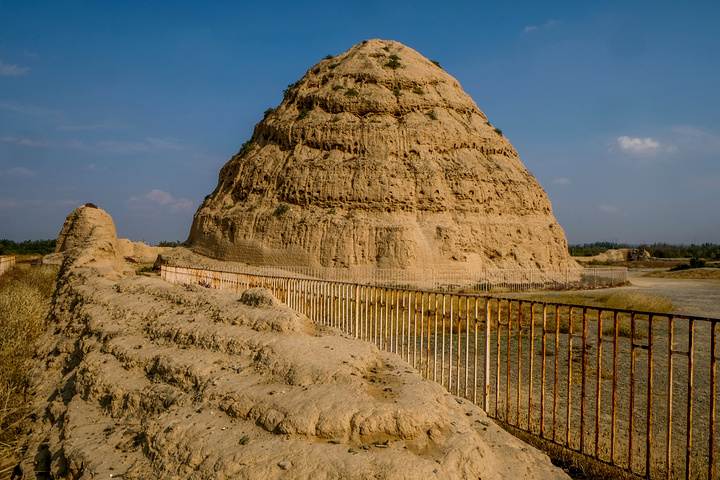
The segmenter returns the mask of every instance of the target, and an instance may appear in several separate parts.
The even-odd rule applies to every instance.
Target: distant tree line
[[[606,242],[596,242],[594,243],[587,243],[580,245],[569,245],[569,253],[574,256],[593,256],[604,252],[609,249],[634,248],[640,248],[648,251],[652,257],[659,258],[693,258],[715,260],[720,260],[720,244],[705,243],[701,245],[675,245],[664,243],[655,243],[651,245],[629,245],[624,243]]]
[[[580,245],[569,245],[568,249],[572,256],[593,256],[604,252],[610,249],[631,248],[629,245],[612,242],[596,242],[592,243],[587,243]]]
[[[0,239],[0,255],[45,255],[55,252],[56,239],[40,240],[28,240],[21,242],[17,242],[6,239]],[[161,241],[157,246],[164,247],[174,247],[182,245],[184,243],[179,241]]]
[[[28,240],[21,242],[16,242],[11,240],[3,239],[0,242],[0,255],[45,255],[54,252],[56,244],[56,239],[40,240]]]
[[[623,243],[609,242],[596,242],[568,246],[570,254],[574,256],[595,256],[610,249],[633,248],[646,249],[655,258],[693,258],[715,260],[720,260],[720,245],[711,243],[684,245],[675,245],[664,243],[655,243],[651,245],[631,245]],[[3,238],[0,242],[0,255],[29,255],[33,254],[44,255],[55,252],[56,239],[40,240],[29,240],[17,242]],[[182,245],[182,241],[161,241],[157,246],[166,247],[173,247]]]
[[[157,246],[160,247],[175,247],[179,246],[183,244],[184,243],[178,240],[179,241],[160,241]]]

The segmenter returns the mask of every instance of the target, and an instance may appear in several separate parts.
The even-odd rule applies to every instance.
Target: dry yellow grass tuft
[[[666,297],[654,295],[632,290],[609,292],[568,292],[558,293],[545,292],[517,295],[523,299],[570,305],[584,306],[592,308],[601,308],[665,314],[672,312],[675,308],[671,300]],[[631,337],[631,327],[630,316],[625,313],[621,313],[618,318],[618,335],[624,337]],[[635,334],[636,339],[647,338],[647,315],[640,315],[636,317],[637,323]],[[559,320],[561,333],[567,333],[569,329],[569,311],[561,309]],[[576,314],[573,318],[573,329],[576,333],[582,329],[582,315]],[[606,319],[603,330],[603,335],[614,335],[614,326]],[[551,316],[548,320],[548,328],[554,329],[556,319]],[[595,317],[591,313],[590,318]]]
[[[598,295],[599,306],[617,309],[643,311],[657,313],[670,313],[674,308],[672,301],[666,297],[644,293],[637,291],[621,291],[603,295]]]
[[[43,330],[51,296],[55,288],[57,269],[52,267],[32,267],[26,264],[18,264],[11,270],[0,277],[0,351],[0,458],[10,458],[17,451],[18,427],[26,413],[25,396],[27,363],[34,353],[34,343]]]
[[[674,271],[670,271],[665,269],[657,271],[649,272],[644,275],[646,277],[668,278],[683,279],[720,279],[720,268],[704,267],[706,268],[696,268]]]
[[[613,309],[643,311],[657,313],[670,313],[674,308],[672,301],[666,297],[648,294],[631,290],[624,291],[604,292],[593,291],[589,292],[564,292],[560,294],[545,292],[516,295],[516,297],[531,300],[572,305]]]

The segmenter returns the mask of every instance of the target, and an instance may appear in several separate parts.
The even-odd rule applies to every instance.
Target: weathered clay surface
[[[96,249],[101,241],[104,245],[101,249],[103,256],[126,258],[136,263],[150,263],[155,261],[158,255],[170,249],[165,247],[152,247],[140,242],[133,242],[125,238],[118,239],[114,222],[112,218],[108,213],[94,205],[90,204],[80,206],[67,216],[56,243],[55,253],[44,258],[44,263],[60,265],[69,252],[86,250],[90,244],[94,244]]]
[[[83,250],[92,244],[97,245],[98,242],[104,242],[113,253],[119,253],[117,236],[114,222],[111,216],[103,210],[95,206],[83,205],[75,209],[66,219],[56,241],[55,253],[60,253],[77,248]]]
[[[85,248],[67,251],[51,313],[52,325],[38,348],[38,361],[32,373],[34,420],[22,468],[22,478],[227,479],[383,478],[388,479],[442,478],[446,479],[567,478],[547,457],[498,428],[478,407],[449,395],[441,386],[423,379],[397,356],[379,351],[374,345],[345,337],[337,330],[318,327],[262,290],[254,290],[243,296],[194,286],[174,286],[154,277],[123,275],[123,260],[100,249],[111,239],[104,235],[86,237]]]
[[[322,60],[286,91],[283,102],[256,125],[251,141],[221,169],[218,186],[196,212],[189,239],[195,252],[216,258],[257,264],[331,266],[373,265],[382,268],[436,267],[561,269],[577,266],[568,254],[565,234],[553,217],[550,202],[536,179],[524,168],[511,144],[495,129],[454,78],[415,51],[394,41],[368,40],[333,58]]]

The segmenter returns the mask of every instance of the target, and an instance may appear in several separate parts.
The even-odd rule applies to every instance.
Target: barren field
[[[720,318],[720,279],[674,278],[646,277],[647,270],[631,271],[630,276],[631,286],[621,288],[632,289],[638,289],[650,294],[665,296],[671,300],[677,309],[676,313],[687,315],[700,316],[715,318]]]
[[[631,285],[604,289],[600,291],[593,290],[573,292],[579,298],[586,297],[590,298],[596,296],[598,292],[607,293],[618,291],[639,291],[643,293],[665,297],[672,301],[675,309],[671,312],[676,314],[715,318],[720,318],[720,279],[690,278],[665,278],[647,275],[664,274],[668,270],[648,269],[631,269],[628,274]],[[551,297],[555,295],[564,297],[568,292],[543,292],[543,296]],[[514,294],[513,297],[524,298],[528,294]]]

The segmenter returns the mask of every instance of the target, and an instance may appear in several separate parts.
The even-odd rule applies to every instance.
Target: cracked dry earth
[[[22,478],[226,479],[289,478],[568,478],[543,454],[498,428],[478,407],[449,395],[440,385],[424,380],[397,356],[379,351],[374,345],[342,336],[341,332],[313,325],[307,318],[280,304],[268,291],[256,288],[241,295],[195,287],[170,285],[155,277],[129,275],[120,267],[99,269],[65,262],[51,313],[51,327],[41,346],[37,363],[32,373],[34,407],[26,455],[21,465]]]

